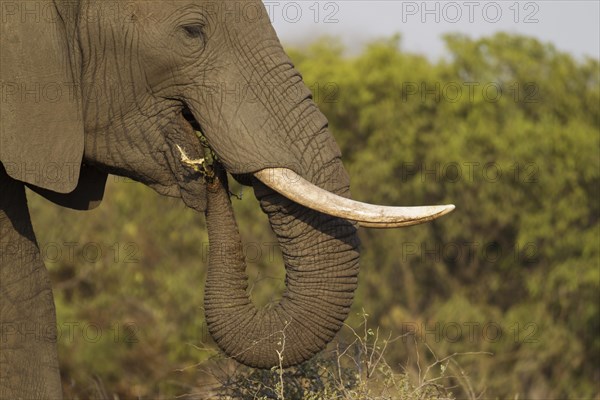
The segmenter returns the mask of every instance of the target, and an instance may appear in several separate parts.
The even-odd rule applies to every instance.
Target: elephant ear
[[[88,182],[80,182],[84,145],[84,131],[78,69],[80,64],[75,44],[67,38],[76,36],[69,26],[75,26],[74,14],[66,15],[60,14],[55,2],[46,0],[39,2],[10,2],[3,4],[2,23],[0,29],[0,78],[2,87],[0,103],[0,159],[10,177],[41,189],[44,196],[59,204],[80,209],[93,207],[103,197],[98,192],[103,193],[106,175],[102,173],[87,175]],[[78,186],[86,188],[93,186],[100,189],[87,192],[83,190],[75,191]],[[50,192],[56,192],[57,196],[49,196]],[[73,195],[57,195],[71,193]]]

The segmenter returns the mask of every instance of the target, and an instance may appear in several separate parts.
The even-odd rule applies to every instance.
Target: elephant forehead
[[[257,0],[248,0],[244,1],[234,0],[133,0],[112,1],[100,0],[89,0],[82,3],[82,10],[88,17],[104,18],[125,23],[145,21],[157,23],[183,18],[194,13],[200,13],[205,17],[219,23],[239,24],[245,22],[262,21],[268,15],[262,2]]]

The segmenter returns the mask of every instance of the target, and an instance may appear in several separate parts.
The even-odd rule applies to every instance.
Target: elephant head
[[[278,364],[278,333],[286,332],[288,340],[282,356],[284,366],[300,363],[322,349],[339,330],[350,309],[358,275],[357,223],[370,227],[392,227],[425,222],[449,212],[453,206],[403,208],[377,207],[350,200],[349,178],[342,164],[340,151],[328,129],[328,124],[280,43],[260,0],[234,1],[175,0],[110,2],[89,0],[71,1],[56,0],[37,3],[39,15],[30,15],[18,1],[4,11],[2,30],[2,78],[3,84],[1,160],[12,179],[23,182],[56,203],[87,210],[100,202],[107,174],[125,175],[153,188],[162,195],[180,197],[189,207],[207,214],[211,247],[205,301],[209,329],[223,351],[247,365],[266,368]],[[269,309],[256,309],[248,298],[243,262],[239,253],[239,239],[226,188],[225,170],[245,185],[251,185],[279,241],[285,261],[287,290],[279,304]],[[200,131],[223,169],[215,180],[207,179],[191,160],[204,158],[204,150],[195,132]]]

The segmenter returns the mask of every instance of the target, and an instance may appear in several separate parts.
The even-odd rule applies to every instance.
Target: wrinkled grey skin
[[[161,194],[180,198],[191,208],[206,213],[211,245],[205,300],[206,317],[211,333],[223,351],[246,365],[267,368],[279,363],[280,340],[285,332],[284,366],[298,364],[318,352],[333,338],[349,312],[358,276],[358,241],[354,224],[307,209],[280,196],[247,175],[267,167],[288,167],[322,188],[349,197],[349,179],[341,163],[339,150],[327,128],[327,120],[316,107],[307,88],[283,50],[260,1],[123,1],[122,7],[107,13],[106,4],[120,2],[50,1],[55,16],[50,27],[41,22],[21,27],[19,19],[3,27],[3,71],[14,79],[25,73],[42,80],[54,76],[75,82],[75,98],[24,105],[28,98],[3,103],[0,217],[0,291],[0,320],[3,334],[0,363],[0,398],[58,398],[62,397],[56,351],[55,313],[49,278],[38,252],[24,193],[25,184],[56,203],[80,209],[92,208],[100,202],[107,173],[127,176],[152,187]],[[229,203],[224,176],[208,187],[199,174],[182,163],[177,144],[193,159],[204,155],[193,129],[201,129],[225,170],[246,184],[252,184],[280,244],[286,265],[286,291],[279,305],[269,309],[255,309],[246,292],[247,282],[235,222]],[[62,177],[52,180],[42,174],[25,174],[19,164],[33,160],[45,163],[76,160],[75,179]],[[32,53],[28,42],[39,44]],[[35,334],[27,334],[27,326],[34,327]],[[23,59],[23,54],[39,62]]]

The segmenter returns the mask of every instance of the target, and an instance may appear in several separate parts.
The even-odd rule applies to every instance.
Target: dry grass
[[[338,341],[331,344],[328,349],[316,357],[296,367],[284,369],[282,355],[285,348],[285,332],[281,332],[282,338],[276,350],[280,360],[280,365],[268,370],[253,369],[242,366],[230,360],[220,358],[203,364],[199,367],[204,377],[210,377],[214,384],[202,387],[184,397],[190,399],[210,399],[303,400],[357,399],[364,400],[401,399],[406,400],[431,400],[454,399],[452,389],[458,385],[463,393],[468,393],[468,399],[478,399],[471,386],[469,379],[456,360],[460,353],[440,358],[436,356],[431,348],[427,347],[434,360],[430,365],[422,366],[422,360],[416,359],[416,366],[410,366],[418,373],[409,375],[407,365],[401,373],[396,371],[385,361],[385,354],[389,344],[399,339],[390,335],[384,338],[380,337],[379,329],[368,328],[368,314],[362,313],[363,323],[358,331],[346,325],[345,330],[350,333],[352,338],[350,342],[343,344]],[[472,355],[481,353],[468,353]]]

